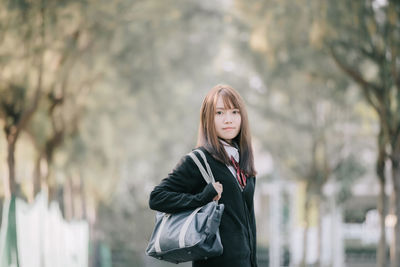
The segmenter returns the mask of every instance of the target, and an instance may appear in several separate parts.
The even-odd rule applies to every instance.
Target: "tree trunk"
[[[307,263],[307,253],[308,239],[309,221],[309,216],[310,200],[308,196],[306,194],[306,198],[304,208],[304,219],[305,227],[304,225],[303,244],[303,251],[302,260],[300,265],[301,267],[305,267]]]
[[[15,147],[17,138],[17,134],[11,134],[7,137],[8,145],[8,151],[7,158],[8,170],[9,176],[8,174],[8,179],[5,179],[5,194],[6,198],[10,199],[12,195],[16,195],[16,186],[17,186],[16,182],[15,171]]]
[[[63,204],[64,216],[66,220],[72,220],[74,212],[73,207],[73,202],[72,185],[72,181],[71,177],[69,173],[67,173],[66,182],[64,183],[63,198]]]
[[[382,128],[381,129],[378,138],[378,151],[379,149],[376,168],[376,172],[378,177],[380,188],[379,196],[377,205],[380,217],[380,238],[377,250],[377,267],[386,267],[387,263],[387,258],[386,251],[387,253],[386,234],[385,220],[387,213],[387,200],[385,190],[386,181],[385,172],[386,160],[385,151],[386,143],[384,137],[384,132]]]
[[[318,212],[317,217],[317,260],[315,265],[316,267],[320,267],[321,266],[321,262],[322,244],[322,210],[321,205],[322,207],[321,201],[321,197],[318,196],[316,203]]]
[[[51,166],[49,165],[51,164],[47,159],[46,162],[48,170],[45,179],[47,188],[49,204],[53,201],[57,201],[58,200],[57,195],[57,191],[56,184],[54,180],[52,175],[53,175]]]
[[[86,220],[87,218],[87,214],[86,199],[85,188],[84,184],[84,180],[82,177],[81,173],[80,171],[78,175],[79,183],[79,193],[80,197],[81,213],[81,217],[80,219]]]
[[[42,177],[41,168],[42,153],[40,153],[36,159],[35,164],[33,179],[33,198],[35,198],[37,194],[41,191],[41,175]]]
[[[100,239],[99,236],[99,232],[97,229],[98,227],[96,215],[97,211],[94,206],[90,207],[90,210],[91,208],[90,214],[95,215],[93,216],[88,217],[89,227],[89,233],[90,231],[89,239],[90,247],[94,248],[89,252],[89,265],[87,266],[94,267],[98,267],[98,255],[96,249],[95,249]]]
[[[386,235],[385,220],[387,213],[387,201],[385,191],[385,180],[379,179],[380,185],[380,190],[378,202],[378,209],[380,216],[380,238],[377,250],[377,267],[386,267],[387,263],[387,258],[386,254],[387,250],[386,239]]]
[[[394,199],[394,203],[395,207],[394,208],[397,219],[394,229],[394,235],[392,247],[391,263],[391,267],[396,267],[400,266],[400,225],[399,221],[400,215],[400,165],[399,167],[400,159],[400,153],[399,149],[394,149],[391,159],[392,165],[392,175],[394,191],[393,190]]]
[[[17,127],[12,126],[7,129],[10,131],[6,131],[7,135],[7,145],[8,151],[7,158],[8,170],[9,172],[8,179],[4,178],[5,186],[5,199],[9,201],[9,205],[5,208],[9,210],[8,211],[2,221],[8,221],[1,227],[5,227],[5,235],[4,240],[0,241],[5,245],[0,247],[4,250],[0,252],[1,256],[0,263],[6,266],[19,266],[18,245],[17,233],[16,224],[16,209],[15,200],[17,193],[17,186],[15,172],[15,150],[17,138],[19,133]]]
[[[81,184],[80,177],[79,173],[74,176],[74,177],[72,185],[72,192],[74,211],[74,218],[81,220],[83,217],[83,207],[81,189]]]

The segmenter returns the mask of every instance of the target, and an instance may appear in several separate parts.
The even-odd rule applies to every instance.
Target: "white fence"
[[[39,195],[33,204],[28,204],[22,200],[16,199],[15,204],[16,232],[17,247],[10,237],[14,234],[9,232],[14,230],[10,227],[8,217],[14,211],[10,210],[10,200],[4,203],[2,222],[0,232],[0,267],[9,267],[16,266],[16,252],[18,255],[19,263],[19,267],[88,267],[88,258],[89,230],[88,223],[84,221],[78,221],[68,222],[64,220],[57,204],[53,203],[48,206],[47,198],[43,195]]]

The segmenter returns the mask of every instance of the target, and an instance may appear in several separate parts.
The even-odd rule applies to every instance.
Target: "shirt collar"
[[[239,153],[238,149],[231,145],[225,141],[220,139],[220,141],[223,145],[227,153],[229,158],[230,158],[232,155],[236,162],[239,162]]]

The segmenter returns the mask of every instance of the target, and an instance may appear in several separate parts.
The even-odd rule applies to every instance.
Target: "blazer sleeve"
[[[191,156],[185,155],[180,161],[169,175],[162,180],[160,184],[156,186],[150,194],[149,205],[151,209],[168,213],[174,213],[185,210],[196,208],[204,205],[213,200],[217,193],[212,184],[207,184],[200,172],[197,166],[190,157]]]

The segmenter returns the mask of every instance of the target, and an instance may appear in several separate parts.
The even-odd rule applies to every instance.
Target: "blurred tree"
[[[56,193],[65,191],[70,193],[65,204],[70,204],[68,217],[80,219],[85,217],[86,206],[84,184],[85,177],[67,169],[63,169],[64,158],[70,144],[69,139],[75,140],[79,129],[79,123],[89,99],[88,93],[98,81],[104,80],[104,73],[110,69],[109,60],[113,53],[104,53],[109,46],[109,41],[119,16],[119,6],[122,1],[107,2],[73,1],[50,1],[44,0],[39,2],[13,1],[1,1],[1,22],[2,35],[0,62],[1,73],[0,77],[1,83],[0,92],[1,112],[8,144],[9,180],[7,188],[9,193],[15,194],[16,181],[14,167],[14,155],[16,139],[24,129],[29,132],[37,149],[36,172],[34,176],[34,195],[38,192],[41,178],[40,167],[42,162],[46,163],[45,179],[42,179],[43,185],[50,187],[50,196],[53,200]],[[9,218],[10,225],[15,227],[15,220]],[[100,15],[109,15],[103,20],[99,20]],[[97,187],[95,183],[86,183],[90,186]],[[108,166],[96,166],[101,170]],[[106,177],[98,182],[105,183]],[[81,162],[78,167],[85,168]],[[73,159],[76,155],[68,155]],[[65,186],[67,190],[59,190]],[[22,165],[27,162],[18,162]],[[56,167],[56,172],[51,171]]]
[[[394,209],[396,216],[400,218],[400,97],[400,59],[399,55],[400,41],[400,1],[389,1],[366,0],[358,2],[344,2],[333,4],[328,1],[316,3],[314,25],[322,29],[315,38],[326,47],[339,68],[347,75],[358,84],[367,101],[377,113],[380,125],[380,130],[378,136],[378,153],[376,169],[380,183],[381,197],[378,207],[381,215],[381,232],[380,249],[378,253],[378,266],[386,266],[386,247],[384,219],[386,215],[386,198],[384,193],[385,183],[385,165],[388,158],[391,163],[393,193],[395,205]],[[393,246],[391,250],[391,266],[400,266],[400,225],[398,221],[395,226]]]
[[[32,4],[30,11],[25,2],[18,3],[6,3],[2,2],[2,9],[8,10],[7,16],[4,15],[0,18],[5,22],[2,29],[3,33],[2,52],[0,66],[2,71],[0,93],[0,99],[1,103],[0,110],[1,117],[5,122],[4,129],[8,145],[8,165],[9,173],[5,188],[7,197],[16,194],[15,161],[15,146],[21,131],[25,128],[38,106],[41,94],[43,90],[43,62],[44,54],[43,45],[45,41],[45,10],[44,3],[42,0],[40,3]],[[33,68],[24,68],[22,62],[28,65],[33,63]],[[17,45],[21,42],[26,44],[25,46]],[[30,22],[25,24],[22,22]]]
[[[284,176],[300,179],[306,183],[306,195],[304,211],[304,229],[306,234],[310,222],[309,211],[311,204],[315,204],[319,213],[318,225],[318,256],[321,249],[321,220],[324,195],[322,190],[330,177],[336,177],[336,181],[342,182],[344,178],[353,180],[363,174],[363,167],[354,155],[358,154],[363,145],[363,141],[354,139],[359,133],[353,129],[361,123],[361,116],[352,111],[353,105],[359,101],[359,97],[346,89],[350,87],[345,76],[336,70],[334,63],[323,50],[312,45],[314,41],[312,24],[312,4],[305,1],[285,1],[277,3],[276,1],[236,1],[236,17],[238,26],[248,36],[239,47],[243,54],[252,61],[258,74],[264,85],[259,86],[255,104],[261,113],[270,118],[270,125],[258,130],[265,135],[260,138],[282,167]],[[302,266],[305,266],[307,238],[305,233],[304,237]],[[317,266],[321,263],[318,257]]]
[[[8,176],[4,178],[5,188],[6,203],[9,203],[7,218],[3,218],[3,221],[7,221],[5,230],[5,237],[0,252],[3,263],[7,265],[14,265],[19,266],[16,224],[15,197],[20,194],[17,185],[15,171],[15,152],[16,144],[21,133],[32,117],[38,106],[43,87],[43,64],[44,54],[43,45],[45,41],[45,12],[44,1],[31,5],[31,10],[28,10],[27,3],[23,2],[16,3],[12,2],[0,3],[2,9],[9,11],[9,13],[3,11],[1,19],[3,38],[1,45],[2,49],[0,67],[1,73],[0,82],[0,115],[2,120],[4,120],[4,129],[7,142],[7,154]],[[22,68],[23,64],[30,64],[34,65],[32,69]],[[20,45],[22,43],[26,44],[24,46]]]

